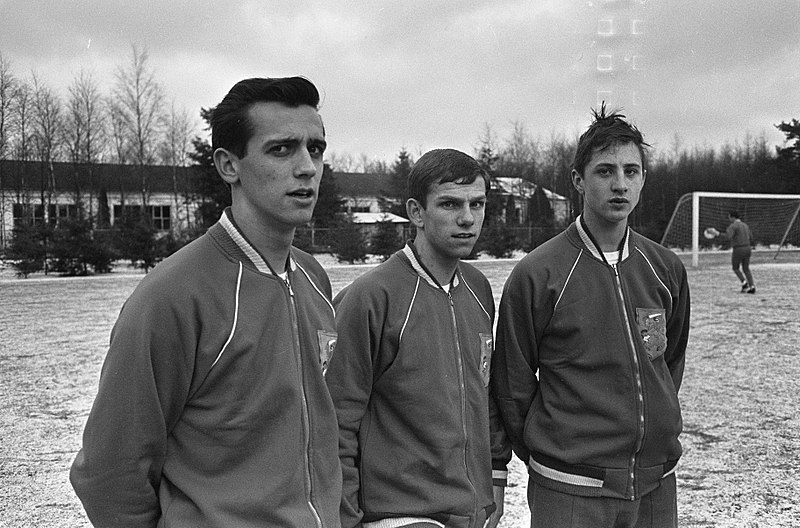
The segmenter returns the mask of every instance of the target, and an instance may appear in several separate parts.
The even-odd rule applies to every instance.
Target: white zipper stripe
[[[325,301],[331,309],[334,314],[335,314],[334,308],[331,302],[324,293],[323,293],[312,279],[307,271],[298,263],[292,259],[290,259],[293,264],[305,275],[307,279],[312,285],[315,290]]]
[[[491,317],[487,310],[481,302],[477,295],[475,293],[466,280],[462,281],[468,290],[472,295],[481,308],[484,313],[487,317],[487,318],[491,320]]]
[[[237,326],[238,318],[241,282],[243,269],[243,265],[239,261],[239,267],[236,287],[234,317],[231,331],[227,340],[218,354],[211,366],[213,368],[217,363],[232,340]]]
[[[575,270],[584,250],[581,249],[573,264],[567,277],[565,281],[561,291],[554,305],[554,312],[557,307],[560,301]]]
[[[653,266],[649,260],[641,250],[637,246],[636,251],[644,258],[651,270],[653,274],[657,280],[667,292],[670,292],[669,288],[663,282],[656,272]]]
[[[406,327],[409,321],[411,312],[414,305],[417,294],[419,290],[420,282],[420,277],[417,277],[416,283],[413,296],[411,301],[408,307],[406,316],[398,338],[398,345],[402,340]]]

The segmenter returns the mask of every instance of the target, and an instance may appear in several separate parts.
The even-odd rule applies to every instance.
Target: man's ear
[[[231,185],[238,181],[238,163],[239,159],[236,155],[224,148],[217,148],[213,154],[213,160],[218,173],[225,182]]]
[[[406,203],[406,210],[408,217],[411,222],[416,228],[420,229],[424,228],[424,222],[422,218],[422,213],[423,207],[417,200],[413,198],[409,198]]]
[[[584,192],[583,187],[583,179],[580,173],[574,168],[571,172],[571,177],[573,185],[577,191],[581,194]]]

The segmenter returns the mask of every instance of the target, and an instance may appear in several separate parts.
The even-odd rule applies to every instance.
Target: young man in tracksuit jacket
[[[416,238],[382,264],[355,280],[334,299],[339,342],[326,379],[337,411],[340,430],[340,455],[343,467],[342,527],[442,526],[464,528],[495,526],[501,514],[506,461],[499,457],[495,474],[499,506],[494,504],[491,444],[504,445],[504,432],[495,412],[491,420],[488,390],[493,339],[494,300],[489,283],[478,270],[458,259],[469,255],[481,230],[489,178],[472,157],[451,149],[429,151],[416,162],[409,177],[408,216],[417,229]]]
[[[316,108],[319,94],[309,81],[299,78],[281,79],[249,79],[236,84],[214,112],[212,122],[217,171],[231,186],[233,204],[207,233],[162,262],[144,278],[126,302],[112,332],[110,347],[101,373],[99,390],[85,429],[82,448],[72,466],[70,479],[94,527],[297,527],[338,528],[341,481],[335,412],[323,377],[336,337],[330,283],[323,269],[311,256],[290,246],[295,226],[310,220],[322,171],[324,132]]]
[[[683,372],[689,325],[689,292],[685,268],[675,254],[629,229],[626,218],[637,204],[644,181],[644,145],[640,132],[617,114],[606,115],[604,107],[579,142],[572,178],[584,201],[583,212],[568,229],[528,254],[515,267],[505,285],[500,307],[492,382],[514,452],[528,464],[530,477],[528,493],[533,527],[677,527],[675,467],[681,454],[680,435],[682,425],[678,394]]]

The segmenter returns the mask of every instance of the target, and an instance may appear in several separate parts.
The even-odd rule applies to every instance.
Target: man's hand
[[[501,486],[493,486],[493,495],[496,508],[495,512],[489,517],[484,526],[484,528],[496,528],[504,512],[504,501],[505,487]]]

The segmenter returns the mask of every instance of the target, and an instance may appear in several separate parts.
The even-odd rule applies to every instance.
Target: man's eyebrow
[[[275,145],[281,145],[285,144],[290,145],[298,145],[303,142],[301,137],[291,135],[268,138],[264,141],[263,145],[267,147]],[[310,138],[308,141],[309,145],[312,145],[325,148],[327,147],[327,143],[325,139],[321,138]]]
[[[609,167],[613,167],[618,165],[617,163],[605,162],[601,162],[594,166],[597,167],[604,168]],[[623,164],[623,167],[641,167],[641,164],[637,162],[632,162],[634,163],[627,163]]]
[[[485,194],[477,196],[466,197],[462,197],[454,195],[440,195],[435,199],[438,201],[445,201],[466,202],[470,202],[480,200],[484,202],[487,198]]]
[[[266,146],[269,146],[281,144],[296,144],[300,142],[300,139],[294,136],[286,135],[288,136],[278,136],[264,139],[266,140],[262,143]]]

